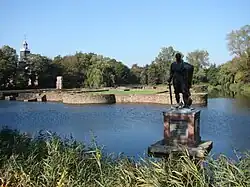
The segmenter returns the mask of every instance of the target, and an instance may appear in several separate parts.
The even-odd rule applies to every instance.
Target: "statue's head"
[[[177,62],[180,62],[182,58],[182,57],[181,53],[176,53],[175,57]]]

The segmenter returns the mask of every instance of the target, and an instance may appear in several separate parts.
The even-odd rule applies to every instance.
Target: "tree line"
[[[18,56],[15,49],[7,45],[0,47],[0,89],[23,89],[28,88],[28,84],[29,78],[31,83],[29,87],[48,88],[55,88],[56,76],[63,76],[63,88],[73,88],[86,87],[90,88],[109,87],[132,84],[152,85],[167,84],[167,80],[169,76],[169,71],[170,65],[174,60],[174,56],[178,51],[171,46],[163,47],[155,58],[151,63],[144,66],[139,66],[135,64],[130,68],[121,62],[115,59],[92,53],[87,53],[77,52],[73,55],[57,56],[52,59],[38,54],[29,54],[21,61],[18,60]],[[233,56],[232,60],[221,65],[217,66],[214,62],[210,62],[208,51],[198,49],[188,53],[184,60],[193,65],[194,65],[194,72],[193,83],[196,84],[206,83],[215,86],[222,85],[228,87],[233,84],[242,85],[250,83],[250,25],[245,25],[237,30],[233,30],[227,36],[227,41],[228,49]],[[35,86],[36,78],[38,81],[38,86]]]

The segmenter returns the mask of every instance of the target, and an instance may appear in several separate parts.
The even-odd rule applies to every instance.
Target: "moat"
[[[154,142],[160,140],[163,136],[163,118],[162,113],[168,106],[161,105],[131,104],[95,105],[89,105],[77,106],[51,102],[45,103],[38,102],[0,101],[0,122],[1,126],[6,126],[30,133],[37,133],[41,130],[46,130],[58,133],[63,136],[67,136],[71,135],[76,139],[89,144],[94,134],[98,143],[104,146],[105,151],[109,152],[120,153],[130,156],[142,156],[147,153],[147,147]],[[245,151],[250,149],[250,99],[242,97],[237,99],[231,98],[209,98],[207,107],[199,107],[201,110],[201,137],[205,140],[212,140],[214,144],[211,153],[217,155],[220,153],[226,154],[227,156],[234,157],[234,149],[238,151]]]

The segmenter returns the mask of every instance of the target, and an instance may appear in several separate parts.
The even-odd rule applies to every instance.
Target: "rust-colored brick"
[[[164,137],[165,143],[172,145],[184,144],[190,146],[194,146],[200,143],[200,110],[195,109],[184,113],[183,110],[170,110],[168,111],[163,113],[164,119]]]

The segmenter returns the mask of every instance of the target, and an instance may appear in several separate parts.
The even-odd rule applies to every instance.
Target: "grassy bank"
[[[155,86],[155,89],[152,88],[136,89],[125,88],[121,89],[111,89],[98,92],[98,91],[92,93],[95,94],[115,94],[120,95],[137,94],[137,95],[144,94],[155,94],[168,92],[169,90],[167,85],[159,85]],[[207,85],[194,85],[191,90],[192,92],[199,93],[207,92]],[[172,88],[172,92],[174,92],[174,88]]]
[[[138,89],[123,91],[125,90],[118,90],[112,89],[114,90],[110,89],[112,90],[101,92],[99,93],[104,94],[116,94],[120,95],[127,94],[157,94],[159,91],[151,89]]]
[[[6,186],[60,187],[64,186],[71,187],[86,186],[90,187],[99,186],[116,186],[120,187],[129,186],[152,186],[156,187],[161,186],[174,186],[178,187],[185,186],[195,187],[216,186],[250,186],[250,156],[241,159],[237,162],[233,162],[222,156],[216,160],[209,159],[206,164],[206,166],[203,170],[185,155],[179,158],[170,157],[167,161],[157,161],[143,160],[137,163],[125,157],[114,158],[102,154],[101,150],[97,147],[95,143],[89,148],[78,142],[71,139],[63,140],[54,134],[42,133],[39,137],[32,139],[26,135],[9,129],[3,129],[0,133],[0,182]]]

